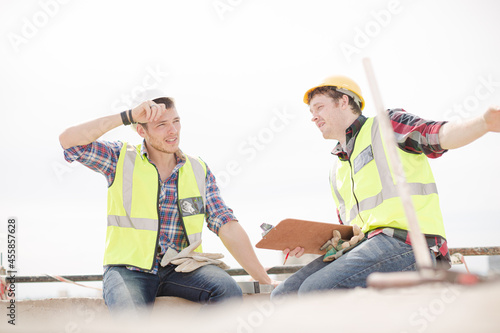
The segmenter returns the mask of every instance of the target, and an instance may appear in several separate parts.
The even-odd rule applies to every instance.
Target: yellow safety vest
[[[346,161],[338,160],[337,166],[333,168],[330,177],[330,182],[333,196],[339,210],[339,214],[344,224],[357,224],[365,233],[374,229],[386,227],[408,230],[408,225],[402,204],[397,192],[395,178],[388,161],[388,156],[380,134],[378,121],[376,117],[367,119],[357,136],[351,157]],[[414,154],[398,149],[421,229],[424,234],[446,237],[439,202],[436,184],[426,154]]]
[[[145,156],[141,155],[141,145],[135,146],[124,143],[118,160],[113,184],[108,189],[108,220],[104,258],[104,265],[122,265],[133,266],[146,270],[152,270],[158,250],[160,224],[159,219],[159,193],[161,182],[157,169]],[[185,164],[180,168],[177,183],[177,203],[185,235],[189,243],[200,239],[204,221],[206,165],[200,160],[187,155]],[[195,251],[202,252],[201,245]]]

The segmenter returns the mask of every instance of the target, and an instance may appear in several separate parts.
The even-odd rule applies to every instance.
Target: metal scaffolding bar
[[[460,253],[465,256],[497,255],[500,255],[500,246],[493,246],[491,247],[475,247],[453,248],[449,248],[450,255],[456,253]],[[53,277],[46,275],[41,275],[37,276],[15,276],[15,283],[29,283],[52,282],[60,282]],[[304,265],[288,265],[284,266],[276,266],[268,270],[268,274],[291,274],[296,272],[301,269]],[[102,274],[98,274],[96,275],[71,275],[61,276],[61,277],[72,281],[85,282],[89,282],[102,281]],[[243,268],[235,268],[226,270],[230,276],[242,276],[249,275]],[[3,277],[7,277],[10,275],[5,275]]]
[[[460,253],[465,256],[469,256],[490,255],[500,255],[500,246],[496,246],[498,247],[477,247],[451,248],[449,249],[450,255],[452,255],[456,253]]]
[[[52,282],[60,282],[53,277],[46,275],[41,275],[37,276],[15,276],[15,283],[29,283]],[[85,282],[89,282],[102,281],[102,273],[97,275],[66,275],[61,277],[72,281]],[[276,266],[268,270],[268,274],[291,274],[299,270],[304,265],[289,265],[287,266]],[[225,270],[229,275],[234,276],[240,276],[249,275],[243,268],[239,268]]]

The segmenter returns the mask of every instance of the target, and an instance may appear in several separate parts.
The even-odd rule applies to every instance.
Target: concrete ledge
[[[125,318],[119,322],[111,320],[102,299],[74,298],[16,302],[16,326],[7,325],[7,301],[0,302],[0,332],[134,332],[158,331],[203,332],[331,332],[432,332],[497,332],[500,325],[500,280],[473,286],[461,286],[446,284],[425,285],[411,288],[378,290],[361,288],[347,291],[331,291],[299,297],[292,297],[271,301],[266,294],[245,295],[243,302],[230,302],[218,305],[204,306],[181,299],[169,297],[158,297],[151,317],[145,320]]]

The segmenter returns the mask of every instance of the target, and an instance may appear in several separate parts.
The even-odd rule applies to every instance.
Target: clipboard
[[[304,247],[305,253],[316,254],[325,254],[326,250],[321,251],[320,249],[323,244],[333,237],[333,230],[337,230],[341,233],[341,238],[348,241],[353,235],[353,231],[352,226],[295,219],[287,218],[280,222],[266,234],[263,237],[255,246],[262,249],[284,250],[286,248],[293,249],[297,247]]]

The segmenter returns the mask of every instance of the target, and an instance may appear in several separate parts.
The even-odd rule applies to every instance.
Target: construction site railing
[[[449,248],[450,255],[457,253],[467,256],[500,255],[500,246],[496,247],[475,247],[453,248]],[[41,275],[37,276],[15,276],[16,283],[29,283],[52,282],[59,282],[56,279],[48,275]],[[268,274],[291,274],[296,272],[301,269],[304,265],[288,265],[284,266],[275,266],[268,270]],[[74,275],[60,276],[63,278],[72,281],[87,282],[102,281],[102,274],[98,274],[94,275]],[[249,275],[243,268],[239,268],[225,270],[232,276],[242,276]]]

